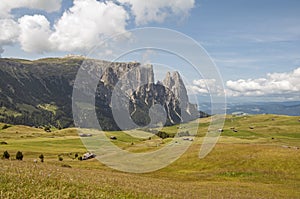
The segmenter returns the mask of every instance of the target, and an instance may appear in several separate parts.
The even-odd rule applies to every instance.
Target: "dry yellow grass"
[[[24,161],[0,160],[0,198],[145,198],[300,198],[300,150],[296,148],[300,146],[300,123],[297,117],[292,117],[268,115],[234,118],[228,117],[224,129],[224,133],[214,149],[205,159],[198,159],[199,150],[208,124],[209,119],[202,120],[199,129],[199,135],[187,152],[175,162],[163,169],[151,173],[141,174],[124,173],[110,169],[96,160],[80,161],[71,159],[77,151],[80,155],[86,151],[74,129],[68,129],[50,133],[46,133],[40,130],[21,126],[16,126],[0,131],[0,141],[7,141],[9,145],[0,145],[0,153],[7,149],[13,157],[18,150],[24,151]],[[132,138],[120,134],[117,145],[135,152],[140,146],[143,151],[148,141],[141,139]],[[45,153],[45,163],[33,163],[40,153]],[[175,131],[176,126],[164,128],[168,132]],[[64,159],[61,163],[57,158],[57,154],[62,154]],[[232,126],[239,130],[236,134],[231,131]],[[130,142],[135,139],[135,144],[131,147]],[[31,135],[20,139],[20,135]],[[107,135],[114,135],[118,132],[111,132]],[[71,166],[71,168],[62,167],[62,165]],[[15,130],[20,132],[15,136]],[[195,128],[193,123],[190,128]],[[249,129],[250,125],[255,128]]]

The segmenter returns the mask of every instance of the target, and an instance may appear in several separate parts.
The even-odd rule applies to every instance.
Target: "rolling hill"
[[[76,129],[53,130],[50,134],[43,130],[24,126],[14,125],[0,131],[0,142],[8,143],[0,146],[0,154],[7,150],[11,155],[11,160],[0,160],[0,169],[1,173],[0,184],[1,197],[8,198],[108,198],[298,198],[300,193],[300,172],[299,168],[300,160],[300,126],[299,117],[272,115],[256,115],[239,117],[227,116],[223,132],[217,144],[211,153],[203,159],[198,158],[199,149],[209,125],[210,118],[199,119],[199,124],[195,121],[188,124],[184,130],[191,130],[199,125],[198,133],[193,143],[186,153],[168,167],[147,174],[134,174],[121,172],[113,170],[94,159],[82,161],[73,158],[77,152],[80,156],[87,152],[77,133]],[[162,139],[153,134],[152,140],[134,138],[123,132],[113,131],[105,132],[108,137],[113,135],[119,139],[111,141],[118,147],[136,153],[157,150],[167,144],[170,138]],[[182,130],[173,125],[162,129],[169,134]],[[22,151],[24,155],[23,161],[14,160],[17,151]],[[45,157],[44,163],[34,161],[42,152]],[[58,161],[58,156],[64,157],[62,161]],[[5,125],[0,124],[0,130]]]

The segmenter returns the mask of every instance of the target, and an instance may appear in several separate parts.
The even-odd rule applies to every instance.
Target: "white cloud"
[[[19,19],[19,22],[22,22],[22,24],[18,24],[13,18],[11,14],[12,9],[21,8],[25,8],[43,10],[47,12],[51,12],[58,11],[61,7],[62,0],[40,1],[42,0],[1,0],[0,7],[0,56],[4,51],[3,46],[7,45],[11,45],[18,41],[19,36],[22,47],[25,51],[32,52],[41,52],[40,48],[45,45],[45,42],[38,44],[39,41],[45,41],[45,36],[44,32],[36,26],[31,34],[30,26],[35,26],[32,24],[41,25],[44,29],[45,25],[46,20],[40,21],[41,17],[37,18],[36,16],[31,19],[27,17],[23,17]],[[34,42],[31,45],[30,42]],[[44,33],[40,35],[39,33]],[[32,22],[36,20],[36,22]]]
[[[96,44],[100,42],[104,39],[115,34],[126,31],[126,20],[129,18],[124,8],[115,4],[112,2],[103,3],[105,2],[99,2],[95,0],[74,0],[74,6],[64,13],[54,26],[54,32],[49,38],[51,42],[58,50],[63,51],[84,50],[88,50]]]
[[[43,53],[43,52],[51,50],[51,45],[49,41],[49,38],[51,34],[50,25],[49,21],[42,15],[38,15],[30,16],[26,15],[19,19],[19,23],[20,31],[19,41],[23,50],[28,52]]]
[[[242,79],[235,81],[230,80],[226,82],[227,89],[227,94],[233,96],[257,96],[285,94],[290,94],[294,93],[299,95],[300,89],[300,67],[291,72],[285,73],[269,73],[266,78],[250,79],[246,80]]]
[[[30,16],[26,15],[16,20],[11,14],[11,11],[16,8],[25,8],[43,10],[47,12],[53,12],[61,9],[62,0],[53,0],[49,1],[35,0],[1,0],[0,7],[0,55],[3,50],[3,46],[14,44],[18,42],[23,50],[27,52],[40,53],[55,51],[80,51],[85,53],[95,45],[100,43],[104,40],[111,36],[119,33],[126,32],[127,21],[130,19],[128,12],[124,5],[130,5],[133,15],[137,24],[143,24],[151,22],[162,22],[168,17],[172,15],[187,16],[191,8],[194,8],[195,0],[153,0],[149,1],[133,0],[119,0],[121,5],[117,4],[115,0],[102,1],[92,0],[74,0],[72,7],[65,11],[60,18],[56,19],[52,27],[49,21],[44,15],[36,15]]]
[[[65,11],[60,19],[55,23],[53,28],[50,27],[50,23],[45,16],[41,15],[28,16],[28,15],[22,17],[18,20],[18,24],[9,19],[6,26],[12,26],[12,24],[18,26],[11,29],[17,31],[12,35],[7,28],[7,34],[0,33],[0,47],[13,40],[12,36],[18,35],[18,29],[20,30],[18,40],[23,50],[27,52],[40,53],[52,51],[86,51],[110,36],[122,32],[126,32],[126,20],[128,19],[128,15],[123,7],[110,2],[105,3],[94,0],[75,0],[73,5],[69,10]],[[1,23],[2,26],[5,23]]]
[[[10,19],[0,19],[0,47],[4,45],[8,45],[13,43],[17,40],[19,32],[19,28],[17,23],[14,20]]]
[[[121,3],[129,5],[131,9],[132,14],[135,16],[135,20],[136,24],[141,25],[146,24],[150,22],[160,22],[160,23],[164,21],[166,17],[173,15],[176,15],[186,17],[191,9],[194,7],[195,1],[196,0],[149,0],[145,1],[139,0],[117,0]]]
[[[188,85],[187,87],[189,94],[217,94],[224,95],[224,89],[222,89],[222,86],[215,80],[217,79],[200,79],[198,80],[193,80],[193,85]]]
[[[61,7],[62,0],[52,0],[48,1],[42,0],[1,0],[0,7],[0,18],[9,18],[11,10],[15,8],[26,8],[43,10],[49,12],[51,12],[58,11]]]

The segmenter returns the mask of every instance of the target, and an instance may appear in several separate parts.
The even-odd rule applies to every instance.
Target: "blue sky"
[[[300,1],[258,0],[230,0],[221,4],[217,1],[203,1],[197,10],[193,10],[192,14],[191,21],[187,29],[191,31],[191,35],[203,45],[214,59],[222,72],[225,80],[231,79],[244,78],[253,78],[258,77],[270,72],[285,72],[299,66],[300,58]],[[193,31],[193,27],[197,27]]]
[[[300,60],[300,1],[296,0],[228,0],[224,1],[218,0],[159,0],[148,1],[128,0],[122,0],[106,1],[110,6],[95,4],[96,0],[88,0],[91,9],[99,5],[99,12],[106,13],[105,9],[110,11],[108,15],[100,15],[93,19],[99,25],[110,24],[104,29],[96,29],[103,39],[119,31],[128,30],[133,28],[153,26],[173,29],[183,33],[200,43],[209,54],[220,70],[228,97],[233,99],[254,100],[258,101],[267,100],[300,100],[299,74]],[[1,13],[0,18],[3,30],[9,26],[3,26],[5,20],[15,21],[8,27],[16,28],[20,32],[7,31],[5,36],[0,36],[0,46],[3,50],[2,57],[17,57],[31,59],[53,56],[63,56],[70,53],[81,54],[88,52],[89,46],[83,48],[79,45],[71,45],[64,31],[76,29],[76,23],[72,26],[73,18],[88,23],[88,19],[83,18],[90,15],[79,11],[84,4],[82,0],[76,0],[77,4],[75,9],[72,0],[54,0],[50,3],[26,4],[27,0],[22,4],[7,0],[3,0],[4,4],[0,8]],[[78,39],[86,44],[93,43],[87,32],[70,32]],[[189,88],[201,96],[201,90],[205,85],[200,84],[198,79],[193,79],[195,86]],[[28,22],[37,24],[43,28],[37,30],[35,38],[28,28]],[[41,45],[42,41],[51,37],[49,44]],[[11,2],[15,5],[4,6],[5,2]],[[112,21],[119,26],[119,30],[114,27]],[[148,13],[142,12],[144,8]],[[63,23],[70,22],[67,26]],[[47,48],[52,45],[56,47]],[[97,9],[90,12],[97,12]],[[36,38],[41,35],[41,39]]]

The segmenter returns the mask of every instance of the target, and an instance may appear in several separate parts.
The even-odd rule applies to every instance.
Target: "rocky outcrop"
[[[149,110],[150,107],[156,104],[161,105],[164,109],[166,113],[167,118],[166,123],[168,125],[177,124],[181,122],[185,122],[197,118],[199,114],[195,105],[190,104],[188,98],[187,91],[183,82],[178,72],[172,73],[168,72],[163,82],[152,83],[148,85],[145,85],[137,89],[133,94],[132,112],[133,112],[132,116],[136,121],[142,125],[150,121],[148,120],[143,122],[144,118],[140,116],[143,110]],[[144,115],[147,115],[147,111]],[[140,113],[136,115],[136,113]]]
[[[189,102],[189,98],[188,97],[186,88],[180,75],[177,71],[172,73],[168,72],[163,82],[164,86],[168,88],[173,93],[174,93],[176,99],[178,99],[179,104],[181,111],[181,120],[185,122],[186,121],[193,119],[196,117],[198,117],[199,113],[197,107]]]

